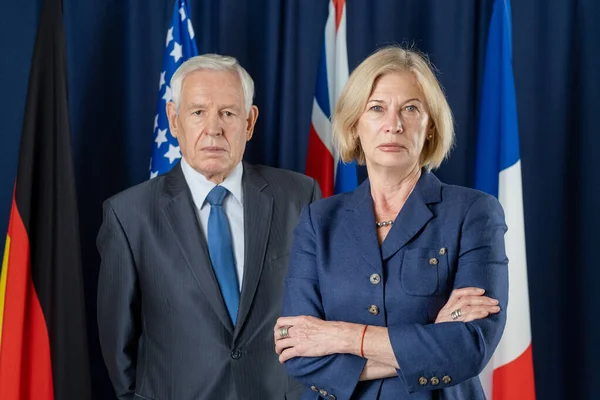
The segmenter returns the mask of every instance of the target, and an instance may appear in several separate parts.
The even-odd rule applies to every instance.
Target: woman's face
[[[356,132],[360,140],[368,169],[391,168],[409,171],[414,168],[420,168],[420,157],[430,125],[430,119],[423,95],[413,74],[409,72],[396,72],[383,75],[377,79],[364,111],[358,120]]]

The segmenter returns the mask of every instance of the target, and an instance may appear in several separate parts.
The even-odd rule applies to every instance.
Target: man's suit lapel
[[[245,248],[244,273],[237,322],[234,334],[234,340],[238,335],[247,317],[259,283],[263,268],[267,244],[270,232],[273,208],[273,198],[262,191],[268,184],[252,166],[244,163],[244,173],[242,182],[244,197],[243,203],[244,215]]]
[[[427,204],[441,201],[441,182],[431,173],[423,171],[421,176],[415,187],[394,222],[390,231],[381,246],[382,257],[383,261],[388,259],[408,243],[434,216]]]
[[[228,331],[233,334],[233,325],[223,300],[210,260],[205,237],[201,232],[195,207],[192,198],[179,163],[170,172],[165,175],[165,195],[170,198],[163,207],[163,211],[177,243],[183,254],[191,273],[203,292],[206,298],[221,321]]]

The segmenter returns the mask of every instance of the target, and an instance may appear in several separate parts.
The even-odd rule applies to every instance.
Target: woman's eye
[[[371,111],[380,112],[384,111],[383,110],[383,107],[379,105],[375,105],[370,108]]]
[[[405,110],[409,112],[413,112],[418,111],[417,107],[413,105],[407,105],[405,108]]]

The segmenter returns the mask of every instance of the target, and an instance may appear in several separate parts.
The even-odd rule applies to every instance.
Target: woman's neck
[[[416,185],[421,175],[421,169],[417,166],[408,171],[388,171],[369,174],[370,187],[374,205],[374,210],[377,220],[393,220],[399,212]]]

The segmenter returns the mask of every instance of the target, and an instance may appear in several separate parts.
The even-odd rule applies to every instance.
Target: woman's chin
[[[403,171],[414,168],[415,164],[412,160],[409,160],[404,157],[380,157],[372,163],[370,163],[378,169],[392,170],[397,171]]]

